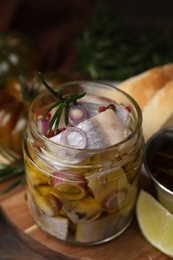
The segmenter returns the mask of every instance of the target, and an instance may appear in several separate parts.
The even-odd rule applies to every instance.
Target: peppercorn
[[[107,109],[113,109],[111,110],[116,111],[116,106],[113,104],[109,104],[107,107]]]
[[[99,113],[103,112],[108,109],[104,106],[100,106],[102,107],[99,107],[98,112],[99,110]]]

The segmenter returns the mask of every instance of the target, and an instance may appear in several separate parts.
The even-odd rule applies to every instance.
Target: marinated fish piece
[[[32,211],[34,219],[41,228],[51,235],[55,236],[60,239],[65,240],[66,240],[68,235],[69,221],[67,218],[60,216],[51,216],[43,214],[40,214],[31,199],[29,195],[28,197],[29,201],[29,206]]]
[[[49,216],[53,216],[57,215],[57,209],[54,205],[54,207],[51,206],[49,202],[46,198],[47,197],[42,196],[29,182],[28,183],[30,190],[32,196],[35,203],[39,209],[47,215]]]
[[[108,109],[103,112],[100,113],[93,117],[86,120],[85,120],[77,125],[77,128],[81,129],[85,134],[87,139],[87,141],[86,148],[93,149],[98,149],[107,147],[115,144],[120,142],[126,138],[130,133],[129,129],[123,125],[123,124],[119,118],[116,114],[112,109]],[[72,127],[72,130],[67,137],[68,141],[68,146],[73,147],[80,148],[81,141],[81,137]],[[60,144],[61,144],[62,139],[64,134],[66,130],[61,133],[49,139]]]
[[[121,216],[121,215],[117,213],[118,214],[112,214],[104,216],[103,216],[97,220],[93,221],[89,223],[83,223],[77,224],[76,231],[76,240],[83,243],[97,242],[98,241],[108,237],[114,234],[115,233],[117,224]]]
[[[88,181],[88,186],[91,190],[94,195],[94,197],[99,204],[104,208],[109,209],[117,209],[121,208],[123,203],[124,203],[128,196],[130,188],[131,188],[125,173],[121,167],[115,168],[117,169],[106,171],[108,172],[102,172],[89,176],[85,177]]]
[[[26,171],[27,177],[34,187],[35,186],[42,184],[45,184],[49,182],[49,177],[44,174],[40,172],[40,170],[33,165],[31,166],[31,165],[27,167],[29,168],[26,168]]]
[[[87,223],[92,221],[96,219],[100,216],[104,209],[90,196],[88,196],[83,199],[78,201],[68,202],[69,201],[64,202],[64,211],[65,213],[74,224],[79,223]]]

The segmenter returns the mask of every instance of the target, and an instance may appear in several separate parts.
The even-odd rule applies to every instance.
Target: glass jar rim
[[[113,150],[117,148],[121,145],[127,142],[140,132],[142,124],[142,113],[140,108],[136,101],[129,95],[125,92],[117,87],[109,83],[102,81],[97,81],[81,80],[77,80],[75,81],[71,81],[64,83],[58,85],[56,89],[61,88],[72,85],[89,85],[93,84],[93,83],[97,85],[101,84],[102,85],[115,90],[120,93],[124,96],[126,96],[128,100],[132,103],[136,111],[138,120],[135,128],[126,138],[119,142],[113,145],[102,148],[89,149],[89,148],[82,149],[71,147],[64,147],[63,145],[56,143],[50,139],[41,134],[37,129],[37,125],[32,122],[31,125],[35,133],[37,133],[38,138],[39,138],[49,143],[53,146],[73,151],[88,152],[103,152],[109,150]],[[46,89],[43,91],[35,98],[30,107],[28,119],[30,120],[28,121],[32,121],[33,115],[32,110],[34,110],[33,108],[38,101],[45,96],[45,93],[48,93],[51,97],[51,95]]]

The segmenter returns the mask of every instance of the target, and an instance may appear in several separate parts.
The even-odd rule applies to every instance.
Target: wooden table
[[[119,237],[105,244],[91,247],[76,247],[62,243],[51,237],[46,234],[37,227],[28,213],[27,204],[25,200],[25,190],[19,187],[5,196],[0,196],[0,204],[1,208],[0,221],[0,260],[75,260],[127,260],[168,260],[169,258],[153,247],[145,240],[140,231],[137,222],[135,218],[128,229]],[[148,189],[148,183],[146,183],[144,178],[141,179],[143,189]],[[33,225],[37,228],[32,229]]]
[[[22,241],[16,233],[16,231],[10,226],[8,221],[3,214],[2,210],[0,210],[0,260],[48,260],[45,258],[37,252],[31,249],[27,244]],[[24,188],[18,187],[12,191],[5,195],[0,194],[0,207],[2,202],[3,201],[11,197],[12,197],[23,189]],[[0,193],[1,193],[4,187],[4,185],[0,185]]]

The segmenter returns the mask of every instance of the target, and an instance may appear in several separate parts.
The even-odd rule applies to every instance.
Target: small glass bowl
[[[146,144],[144,150],[144,164],[146,171],[150,178],[156,194],[156,196],[159,202],[168,210],[173,214],[173,165],[173,159],[169,158],[170,161],[168,162],[165,156],[165,149],[168,149],[168,145],[169,147],[169,155],[173,157],[173,126],[171,126],[166,128],[159,131],[150,138]],[[165,172],[164,174],[165,167],[168,172],[168,167],[170,171],[172,175],[172,176],[169,177]],[[162,174],[161,172],[162,169]]]

